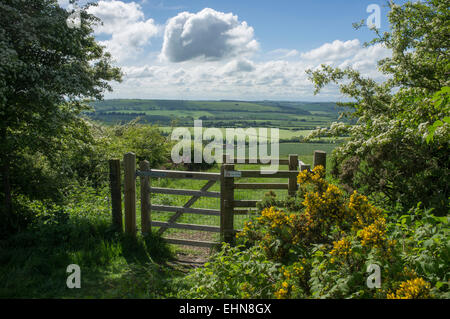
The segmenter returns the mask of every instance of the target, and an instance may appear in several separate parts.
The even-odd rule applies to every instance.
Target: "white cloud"
[[[67,8],[69,5],[70,4],[70,0],[59,0],[57,1],[59,6],[63,8]]]
[[[221,70],[222,73],[226,75],[235,75],[244,72],[244,73],[251,72],[255,70],[255,63],[247,59],[237,59],[231,61],[224,65],[222,69]]]
[[[230,13],[223,13],[208,8],[206,8],[195,14],[187,12],[183,12],[168,20],[165,31],[162,52],[162,57],[172,62],[179,62],[191,60],[198,58],[205,60],[218,60],[232,57],[245,55],[254,52],[258,49],[258,43],[254,38],[254,30],[245,21],[239,22],[238,17]]]
[[[337,88],[332,86],[325,88],[319,96],[313,97],[314,89],[305,72],[308,68],[315,69],[325,62],[336,67],[352,67],[360,71],[364,75],[379,80],[385,79],[377,70],[377,61],[390,55],[390,51],[380,45],[376,45],[364,48],[358,40],[349,41],[335,41],[306,52],[300,52],[293,50],[279,50],[266,53],[266,57],[258,60],[253,60],[243,55],[223,60],[201,60],[195,59],[187,61],[181,64],[154,60],[151,65],[138,67],[134,66],[124,67],[125,80],[122,84],[116,85],[114,94],[107,97],[124,97],[185,99],[238,99],[251,100],[266,99],[289,100],[336,100],[341,98]]]
[[[233,14],[220,12],[207,8],[197,13],[183,12],[168,20],[165,27],[156,24],[154,20],[146,17],[140,5],[135,2],[126,3],[118,0],[100,0],[97,7],[90,7],[90,12],[102,19],[104,23],[95,30],[102,42],[118,61],[125,74],[124,82],[120,84],[112,83],[116,91],[106,97],[190,99],[287,99],[295,100],[314,99],[313,93],[314,89],[305,72],[308,69],[316,69],[323,63],[342,68],[353,67],[366,76],[379,80],[385,79],[377,70],[377,61],[391,55],[390,51],[379,44],[365,48],[357,39],[345,41],[336,40],[305,52],[285,48],[263,53],[253,54],[259,50],[259,43],[255,40],[253,28]],[[337,88],[332,86],[324,89],[318,99],[327,100],[334,100],[340,97]],[[148,45],[151,39],[164,34],[161,51],[158,47],[150,51]]]
[[[335,40],[331,43],[326,43],[318,48],[305,53],[301,54],[301,59],[312,60],[335,60],[344,59],[354,55],[360,51],[361,47],[360,41],[357,39],[346,41]]]
[[[123,67],[123,69],[127,78],[147,78],[154,77],[156,73],[158,70],[158,68],[153,66],[145,66],[141,67]]]
[[[114,58],[121,62],[133,57],[136,58],[137,54],[143,52],[142,48],[149,43],[151,38],[157,36],[161,33],[161,27],[157,25],[153,19],[146,19],[140,5],[134,2],[127,3],[120,1],[113,0],[111,1],[99,1],[97,6],[93,6],[89,8],[89,12],[102,20],[103,25],[98,25],[95,29],[96,35],[109,35],[110,39],[99,42],[106,46],[107,50],[111,53]]]
[[[292,60],[296,59],[300,56],[300,52],[298,50],[292,49],[277,49],[275,50],[269,51],[266,55],[268,59],[279,60]]]

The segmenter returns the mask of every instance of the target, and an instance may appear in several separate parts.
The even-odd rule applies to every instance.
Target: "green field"
[[[93,106],[96,111],[88,114],[92,118],[105,124],[125,123],[139,117],[141,122],[158,125],[163,133],[170,136],[174,127],[188,128],[194,139],[194,120],[202,120],[203,132],[208,128],[219,128],[225,139],[227,128],[278,128],[280,141],[279,158],[286,158],[291,154],[297,154],[302,161],[308,164],[312,164],[314,150],[322,150],[330,154],[338,144],[324,143],[300,143],[300,139],[306,136],[315,128],[329,126],[331,122],[336,121],[339,115],[336,103],[287,102],[267,101],[192,101],[170,100],[109,100],[94,102]],[[205,182],[192,180],[178,180],[154,179],[151,184],[156,187],[165,187],[183,189],[199,189]],[[217,234],[205,232],[169,229],[165,235],[200,240],[217,240]],[[183,214],[178,222],[183,223],[219,226],[219,217],[190,214]],[[190,197],[173,195],[152,194],[152,203],[161,205],[182,206]],[[236,190],[235,199],[261,199],[266,190]],[[214,198],[202,198],[195,203],[193,207],[202,208],[219,209],[219,200]],[[243,179],[238,182],[251,182],[268,183],[287,182],[287,179],[274,179],[269,177],[261,179]],[[156,221],[167,221],[172,213],[154,211],[151,218]],[[235,227],[240,229],[249,216],[235,216]],[[236,169],[259,169],[259,165],[236,165]],[[275,191],[280,198],[286,197],[288,191]],[[244,156],[249,157],[248,137]],[[210,190],[219,191],[219,184],[213,186]],[[209,171],[218,172],[219,168],[217,165]],[[272,154],[269,144],[268,153]],[[288,169],[282,165],[279,169]],[[237,152],[235,147],[236,157],[240,157]]]
[[[174,121],[177,126],[193,126],[193,121],[201,118],[205,127],[275,127],[288,130],[309,130],[321,127],[328,126],[330,122],[337,120],[340,111],[335,103],[330,103],[259,101],[250,102],[242,101],[194,101],[172,100],[140,100],[132,99],[126,100],[119,99],[98,101],[92,103],[93,112],[87,112],[88,116],[97,121],[110,124],[127,122],[139,117],[141,122],[166,126],[173,125]]]
[[[279,136],[280,140],[286,139],[290,139],[298,137],[304,137],[308,135],[308,134],[312,132],[312,130],[295,130],[279,129]],[[165,126],[160,127],[160,129],[165,133],[170,135],[172,133],[173,127]],[[226,128],[218,128],[222,133],[225,138],[226,135]],[[190,132],[193,137],[194,132],[194,128],[192,127],[182,127],[189,129]],[[203,127],[203,132],[208,128],[204,127]],[[270,130],[268,130],[268,134],[270,138]],[[256,132],[258,133],[258,128],[256,128]],[[246,130],[246,128],[243,129]]]

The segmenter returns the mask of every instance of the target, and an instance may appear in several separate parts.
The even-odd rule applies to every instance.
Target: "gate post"
[[[150,187],[150,177],[146,176],[140,176],[141,208],[141,230],[142,234],[148,234],[151,230],[151,215],[150,217],[151,210]],[[150,166],[148,160],[140,161],[140,171],[150,171]]]
[[[297,185],[297,176],[291,177],[293,176],[289,177],[288,191],[288,195],[291,196],[295,196],[298,186]],[[292,171],[299,169],[298,168],[298,155],[289,154],[289,170]]]
[[[221,205],[220,224],[221,240],[232,245],[234,241],[234,177],[225,177],[225,171],[230,171],[234,170],[234,164],[227,164],[223,163],[221,169]]]
[[[121,183],[120,159],[110,159],[109,164],[110,176],[109,174],[110,182],[111,199],[112,209],[112,224],[115,229],[122,232],[123,228],[122,213]]]
[[[135,179],[136,173],[136,157],[134,153],[129,152],[124,155],[124,190],[125,212],[125,232],[130,235],[136,236],[136,183]]]
[[[319,165],[322,165],[326,171],[326,152],[317,150],[315,152],[314,150],[314,155],[313,166],[314,168]]]

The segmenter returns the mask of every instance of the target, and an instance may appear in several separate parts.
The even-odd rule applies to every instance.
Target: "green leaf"
[[[439,282],[436,282],[435,286],[438,290],[439,289],[444,285],[444,282],[438,281]]]

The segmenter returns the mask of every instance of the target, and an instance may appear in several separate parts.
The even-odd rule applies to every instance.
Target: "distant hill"
[[[309,129],[325,125],[338,117],[338,108],[336,104],[331,102],[321,102],[317,103],[309,102],[263,101],[245,101],[231,100],[209,101],[175,100],[131,99],[109,99],[111,100],[96,101],[91,104],[96,111],[87,113],[92,119],[107,123],[124,123],[139,117],[142,122],[158,124],[165,126],[170,125],[173,121],[177,121],[178,125],[192,125],[195,119],[202,119],[205,126],[224,127],[243,127],[247,126],[297,128]]]

